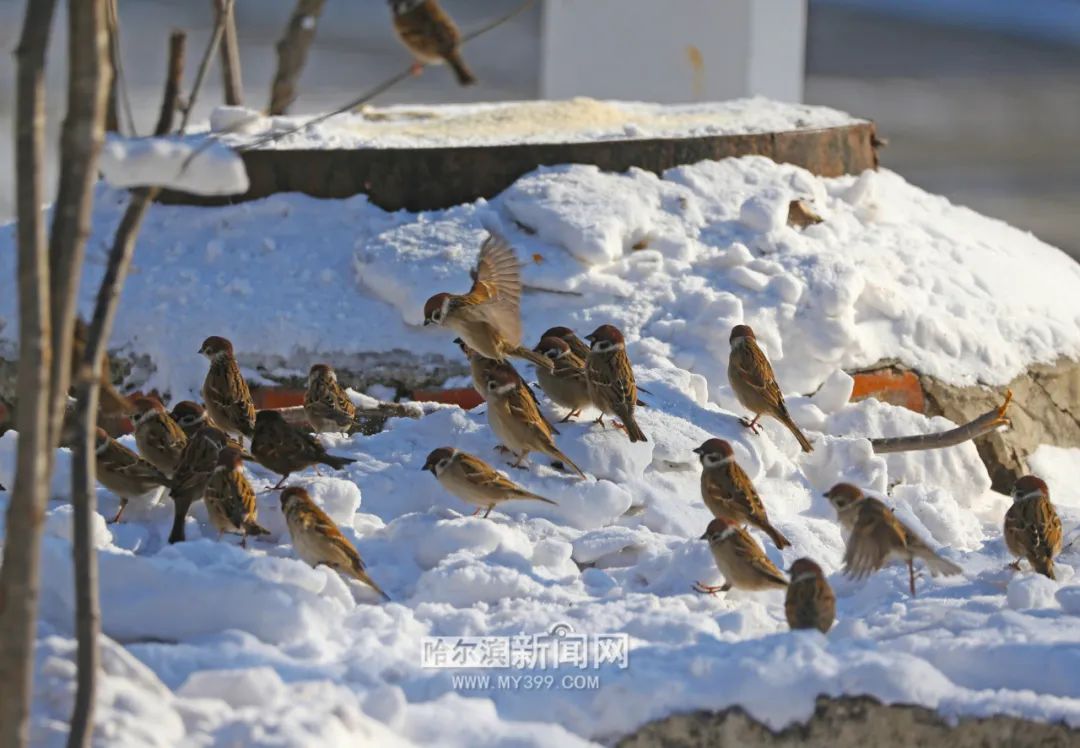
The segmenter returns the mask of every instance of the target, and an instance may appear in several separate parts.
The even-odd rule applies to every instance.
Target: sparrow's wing
[[[255,407],[248,386],[235,362],[229,362],[228,366],[217,369],[214,376],[208,377],[205,386],[207,399],[212,398],[234,423],[240,424],[247,423],[253,430],[255,415]]]
[[[760,574],[787,586],[788,581],[783,574],[767,556],[759,544],[744,530],[739,528],[730,541],[738,557]]]
[[[520,344],[522,336],[520,314],[520,300],[522,288],[520,276],[521,266],[511,246],[504,238],[492,234],[483,242],[474,275],[474,283],[468,294],[461,298],[463,307],[461,312],[466,318],[490,323],[505,340],[514,345]]]
[[[754,341],[749,341],[745,345],[736,348],[731,355],[731,363],[736,369],[745,383],[758,390],[767,401],[775,405],[780,411],[786,411],[784,400],[770,363],[765,355]]]
[[[617,351],[613,354],[605,356],[591,356],[587,366],[588,377],[591,384],[609,404],[616,414],[625,419],[624,413],[627,413],[636,401],[636,386],[632,369],[628,358],[623,351]]]
[[[501,490],[509,495],[529,493],[481,460],[471,455],[459,453],[457,457],[457,461],[465,477],[474,485]]]
[[[725,494],[727,498],[741,505],[750,516],[760,520],[766,519],[766,513],[762,502],[750,478],[738,464],[731,462],[726,465],[724,470],[719,471],[715,474],[717,482],[710,481],[710,486],[714,491],[718,488]]]
[[[164,416],[157,419],[157,423],[151,422],[145,430],[143,436],[149,447],[156,450],[172,452],[183,447],[186,443],[187,439],[182,430],[170,417]]]
[[[553,441],[553,429],[542,414],[536,401],[535,395],[524,382],[520,382],[516,390],[509,394],[507,398],[508,407],[515,418],[520,421],[541,432],[547,441]]]
[[[1036,501],[1034,524],[1041,529],[1040,538],[1051,556],[1057,554],[1062,549],[1063,535],[1062,526],[1060,518],[1049,499],[1044,496]]]
[[[844,559],[846,573],[853,578],[860,579],[881,568],[886,562],[892,551],[905,548],[907,544],[907,536],[902,525],[888,508],[878,502],[866,499],[857,516],[848,540]]]
[[[315,381],[306,393],[304,407],[317,414],[321,419],[332,420],[343,427],[354,421],[355,408],[340,387],[332,387],[321,381]]]
[[[103,457],[113,472],[128,476],[133,479],[153,482],[163,486],[169,485],[169,481],[156,467],[125,446],[112,440]]]
[[[319,539],[324,563],[334,567],[363,571],[365,567],[356,549],[348,540],[329,516],[313,502],[303,507],[300,519],[306,531]]]

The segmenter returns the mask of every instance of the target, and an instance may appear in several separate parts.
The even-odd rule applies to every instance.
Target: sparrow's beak
[[[699,447],[692,450],[695,454],[701,455],[703,451],[701,447]]]
[[[708,539],[708,531],[707,531],[698,539]]]
[[[434,476],[434,463],[427,461],[420,470],[424,471],[430,471]]]
[[[453,342],[458,345],[463,345],[464,343],[463,339],[459,337],[458,337],[453,340]]]

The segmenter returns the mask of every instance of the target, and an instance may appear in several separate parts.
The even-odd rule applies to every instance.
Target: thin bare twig
[[[235,16],[235,10],[232,3],[225,0],[211,0],[216,14],[223,16],[221,20],[223,24],[223,35],[220,46],[225,104],[232,106],[241,106],[243,102],[243,88]]]
[[[234,0],[224,0],[227,4],[227,13],[216,14],[214,27],[200,63],[192,89],[187,101],[179,132],[183,134],[186,130],[191,115],[194,110],[198,95],[209,68],[211,62],[219,47],[224,30],[226,14],[231,13]],[[187,162],[183,165],[186,169]]]
[[[137,129],[123,65],[120,35],[120,25],[117,4],[117,0],[109,0],[107,4],[107,18],[109,26],[110,60],[113,67],[114,82],[128,122],[128,136],[137,137]],[[117,128],[119,131],[119,122],[117,121]]]
[[[880,454],[935,449],[958,445],[1012,423],[1005,415],[1012,399],[1012,390],[1006,392],[1004,401],[1002,405],[961,426],[947,431],[913,436],[871,439],[871,444],[875,453]]]

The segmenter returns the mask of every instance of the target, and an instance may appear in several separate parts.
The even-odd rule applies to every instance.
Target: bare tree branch
[[[0,574],[0,746],[25,746],[28,741],[27,723],[32,689],[34,635],[38,603],[42,523],[50,482],[49,440],[51,359],[48,254],[42,213],[45,101],[44,80],[45,56],[55,5],[54,0],[28,3],[17,51],[15,129],[19,320],[20,348],[17,375],[17,470],[6,518],[6,535]]]
[[[325,0],[298,0],[295,8],[283,35],[276,45],[278,60],[278,66],[272,86],[268,114],[273,115],[284,114],[297,97],[297,84],[305,64],[310,46],[315,36],[316,28]]]
[[[173,30],[170,36],[169,43],[167,77],[158,119],[154,131],[155,136],[162,136],[167,134],[172,130],[172,126],[178,104],[182,82],[186,48],[186,33],[181,30]]]
[[[109,36],[109,59],[113,72],[113,76],[110,88],[110,95],[109,107],[111,111],[106,115],[116,123],[107,122],[107,130],[120,132],[117,98],[122,101],[124,112],[127,119],[128,135],[133,137],[137,135],[137,129],[123,65],[120,35],[120,27],[117,0],[108,0],[107,17]]]
[[[219,47],[224,31],[224,19],[227,14],[216,14],[214,27],[200,63],[192,89],[187,101],[180,127],[181,135],[185,132],[191,115],[194,110],[198,95],[204,81],[211,62]],[[232,10],[233,0],[224,0],[228,6],[228,13]]]
[[[870,439],[875,453],[880,454],[935,449],[954,446],[978,437],[1004,426],[1010,425],[1010,420],[1005,416],[1012,399],[1012,390],[1006,392],[1004,403],[1000,406],[959,427],[944,432],[902,437]]]
[[[239,106],[243,104],[243,90],[240,60],[236,27],[234,3],[229,0],[211,0],[215,10],[215,15],[224,17],[215,19],[215,23],[223,23],[223,35],[220,48],[225,104],[232,106]]]

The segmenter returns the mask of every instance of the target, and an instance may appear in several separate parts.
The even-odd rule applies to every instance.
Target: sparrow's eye
[[[437,469],[440,471],[446,468],[449,463],[449,459],[445,458],[440,460],[437,465]]]
[[[493,380],[490,380],[487,385],[488,391],[495,391],[499,386],[497,382]]]

